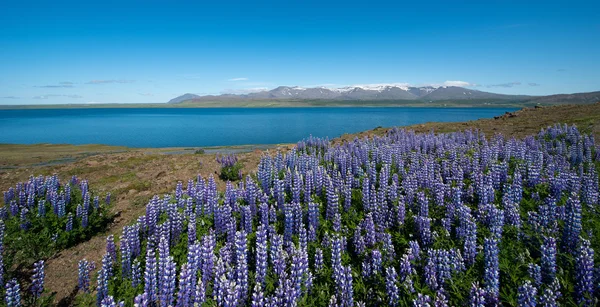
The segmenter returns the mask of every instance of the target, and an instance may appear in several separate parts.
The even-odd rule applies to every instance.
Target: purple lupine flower
[[[177,294],[177,307],[184,307],[188,306],[193,305],[193,296],[196,286],[196,280],[194,272],[187,263],[182,265],[179,280],[179,290]]]
[[[339,232],[341,231],[341,216],[339,212],[337,212],[334,214],[333,221],[333,229],[334,231]]]
[[[145,292],[134,297],[134,307],[146,307],[150,305],[148,300],[148,296]]]
[[[365,242],[362,235],[362,228],[358,224],[355,229],[353,240],[354,249],[355,253],[359,255],[363,253],[366,247]]]
[[[388,304],[391,306],[397,306],[399,299],[399,290],[397,286],[397,274],[394,268],[395,267],[388,267],[386,270],[386,290],[388,297]]]
[[[27,214],[29,211],[26,207],[22,207],[21,211],[20,212],[20,228],[23,230],[28,230],[30,225],[30,223],[28,219],[27,218]]]
[[[552,289],[548,288],[545,288],[543,292],[540,296],[540,299],[539,306],[546,307],[558,307],[559,305],[557,301],[557,296]]]
[[[205,287],[202,281],[202,278],[198,278],[196,285],[196,288],[193,294],[193,300],[194,304],[201,305],[205,302]]]
[[[236,282],[238,286],[238,292],[237,301],[245,301],[247,296],[248,288],[248,274],[247,251],[247,238],[245,232],[236,232],[236,265],[237,263],[236,272]]]
[[[164,272],[159,272],[160,279],[159,280],[159,306],[164,307],[168,307],[172,306],[174,300],[176,279],[176,265],[171,256],[168,256],[163,262],[163,268]]]
[[[484,289],[480,288],[478,283],[474,283],[471,288],[470,295],[470,299],[469,305],[472,307],[485,307],[486,299],[486,292]]]
[[[563,242],[567,251],[574,255],[576,251],[579,244],[580,233],[582,229],[581,218],[582,210],[578,195],[576,193],[572,193],[567,200],[565,208],[566,212],[565,222],[565,226],[563,232]]]
[[[87,293],[89,292],[90,282],[90,263],[85,259],[79,261],[78,268],[78,285],[79,289]]]
[[[341,261],[342,255],[342,241],[340,237],[336,236],[332,241],[332,247],[331,266],[334,271],[334,276],[338,275],[335,272],[339,269],[340,269],[342,265]]]
[[[86,228],[88,225],[89,218],[88,213],[89,212],[85,209],[84,209],[81,214],[81,224],[82,228]]]
[[[409,241],[409,252],[410,250],[409,256],[409,260],[412,261],[416,260],[420,260],[420,257],[421,249],[417,241]]]
[[[333,220],[335,214],[339,212],[339,197],[337,192],[331,179],[332,178],[328,178],[326,187],[327,203],[326,214],[326,218],[329,220]]]
[[[188,224],[187,232],[188,236],[188,245],[190,246],[195,244],[197,239],[196,224],[196,219],[194,215],[191,215]]]
[[[65,227],[66,232],[68,232],[72,231],[73,227],[73,217],[72,213],[69,213],[67,216],[66,229]]]
[[[540,266],[536,264],[530,263],[528,266],[528,272],[530,277],[534,282],[534,286],[539,287],[542,283],[541,267]]]
[[[434,307],[449,307],[448,301],[445,294],[444,293],[443,289],[441,289],[436,293],[436,297],[433,304]]]
[[[374,245],[376,242],[376,237],[377,235],[373,218],[372,213],[368,212],[370,213],[367,213],[364,220],[363,221],[363,228],[365,231],[365,244],[370,247]]]
[[[262,287],[260,283],[256,283],[255,286],[252,296],[251,307],[265,307],[266,304],[264,294],[262,290]]]
[[[5,302],[6,300],[6,306],[9,307],[16,307],[21,306],[20,286],[17,280],[13,278],[13,279],[9,280],[6,285],[5,287],[6,291]]]
[[[150,245],[147,248],[146,262],[144,276],[144,291],[147,295],[147,301],[153,303],[158,301],[157,293],[158,284],[157,275],[157,267],[155,251]]]
[[[486,292],[488,296],[487,302],[491,304],[495,304],[498,300],[499,290],[499,277],[498,240],[494,237],[484,239],[484,283],[486,288]]]
[[[4,264],[4,260],[2,252],[3,247],[2,247],[0,243],[0,285],[2,285],[4,281]]]
[[[97,278],[97,306],[101,306],[103,301],[108,295],[108,284],[109,278],[110,280],[109,273],[104,269],[106,269],[104,265],[103,264],[103,268],[100,271]],[[103,259],[103,263],[104,263],[104,259],[110,259],[110,258],[106,253]]]
[[[116,246],[113,235],[111,235],[106,238],[106,253],[111,256],[112,263],[116,263],[117,259],[117,251]]]
[[[39,200],[38,203],[38,214],[40,217],[44,217],[46,213],[45,200]]]
[[[324,264],[323,257],[323,253],[322,249],[318,248],[315,251],[315,255],[314,266],[315,270],[319,271],[320,270],[322,269]]]
[[[44,290],[45,271],[44,270],[45,265],[44,264],[44,259],[34,263],[33,275],[32,278],[31,291],[33,295],[35,298],[39,298],[42,293]]]
[[[334,275],[334,279],[338,287],[338,295],[340,299],[340,306],[351,307],[354,305],[353,300],[353,296],[352,277],[351,270],[350,266],[340,266],[340,267]]]
[[[138,259],[134,259],[132,266],[131,273],[131,277],[132,287],[136,289],[138,285],[141,284],[142,278],[142,271],[140,263]]]
[[[242,210],[243,216],[243,223],[244,229],[246,233],[251,233],[253,232],[252,221],[252,213],[250,207],[251,206],[244,206]]]
[[[187,263],[192,271],[193,276],[194,274],[195,276],[197,272],[201,270],[202,260],[202,247],[200,243],[195,243],[197,244],[190,245],[188,249],[187,262]]]
[[[266,230],[264,225],[259,225],[256,235],[256,272],[255,276],[257,285],[264,283],[267,270],[267,235]]]
[[[105,275],[106,278],[109,279],[113,277],[114,269],[113,270],[114,263],[111,256],[107,253],[103,255],[102,262],[102,268],[100,268],[104,271]]]
[[[431,223],[431,218],[427,217],[418,216],[414,216],[418,237],[420,240],[421,244],[425,246],[429,246],[432,242]]]
[[[206,285],[213,275],[215,255],[214,254],[215,245],[216,245],[214,234],[211,229],[211,232],[203,238],[202,253],[202,284]]]
[[[536,305],[536,301],[537,289],[532,285],[530,281],[525,281],[525,283],[518,288],[518,298],[517,296],[518,304],[519,306],[528,307],[535,307]]]
[[[576,261],[576,283],[575,288],[578,298],[577,297],[578,304],[585,306],[593,306],[593,296],[595,288],[594,283],[594,251],[591,247],[590,241],[582,238],[580,238],[581,244],[578,250]]]
[[[543,243],[541,247],[541,267],[542,279],[546,284],[550,284],[554,280],[556,273],[556,240],[552,237],[545,237],[544,235]]]
[[[413,306],[416,307],[430,307],[431,305],[431,297],[427,295],[422,295],[424,294],[419,293],[416,299],[413,300]]]

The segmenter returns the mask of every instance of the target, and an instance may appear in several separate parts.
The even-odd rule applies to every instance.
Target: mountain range
[[[229,94],[201,96],[189,93],[172,99],[167,103],[175,104],[185,102],[228,101],[253,100],[319,100],[330,101],[341,100],[364,101],[405,101],[456,101],[473,100],[494,102],[495,101],[538,102],[545,104],[554,104],[564,100],[568,103],[591,103],[600,101],[600,92],[554,95],[544,96],[510,95],[492,93],[454,86],[429,86],[417,87],[397,85],[358,85],[340,88],[285,86],[280,86],[274,89],[245,94]]]

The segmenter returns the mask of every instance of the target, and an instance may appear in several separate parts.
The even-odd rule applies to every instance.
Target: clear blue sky
[[[600,91],[600,1],[414,1],[409,3],[366,1],[357,2],[287,1],[139,1],[25,1],[3,0],[0,5],[0,104],[113,103],[164,102],[183,93],[212,94],[249,91],[259,88],[273,88],[279,85],[330,86],[377,83],[442,84],[447,81],[461,81],[475,89],[500,93],[541,94]]]

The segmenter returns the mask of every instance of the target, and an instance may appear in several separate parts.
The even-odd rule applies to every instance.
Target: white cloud
[[[488,88],[495,87],[499,87],[510,88],[516,86],[521,85],[521,82],[517,81],[513,82],[510,82],[497,84],[493,84],[487,85]]]
[[[446,81],[442,84],[445,86],[449,86],[464,87],[474,86],[476,85],[465,81]]]
[[[86,83],[87,84],[106,84],[121,83],[121,84],[128,83],[132,83],[136,81],[134,80],[92,80]]]
[[[249,79],[250,78],[241,77],[237,78],[233,78],[226,80],[231,82],[242,81],[248,81]]]
[[[83,98],[82,96],[78,95],[73,95],[55,94],[46,94],[48,95],[44,95],[34,96],[33,99],[47,99],[59,97],[73,98],[76,99]]]
[[[263,87],[254,87],[256,88],[252,88],[232,89],[226,89],[221,91],[221,94],[235,94],[237,95],[246,94],[258,92],[265,91],[269,90],[269,88]]]

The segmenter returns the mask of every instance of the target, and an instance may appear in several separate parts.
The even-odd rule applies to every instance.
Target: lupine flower
[[[556,274],[556,240],[552,237],[544,237],[544,240],[541,249],[542,256],[541,261],[542,280],[547,284],[551,283],[554,279]]]
[[[557,297],[553,290],[549,288],[545,288],[543,292],[540,296],[540,302],[539,306],[546,307],[557,307],[559,306],[557,302]]]
[[[480,288],[478,283],[474,283],[471,288],[470,297],[470,306],[473,307],[484,307],[486,302],[486,293],[484,289]]]
[[[142,271],[140,263],[138,259],[135,259],[133,262],[131,272],[131,277],[132,287],[135,288],[141,283],[142,279]]]
[[[261,285],[265,281],[265,277],[267,272],[267,235],[266,231],[265,226],[261,225],[258,228],[256,238],[256,283]]]
[[[100,271],[97,278],[97,305],[101,306],[104,299],[108,296],[108,292],[109,290],[108,288],[109,274],[105,269],[104,264],[103,267]],[[102,259],[109,259],[105,253],[105,257]]]
[[[530,263],[528,267],[528,272],[531,279],[533,279],[534,283],[534,286],[539,287],[542,283],[541,267],[539,265]]]
[[[248,290],[248,275],[247,252],[247,244],[246,235],[243,231],[241,232],[237,232],[236,237],[236,265],[237,263],[236,272],[236,281],[239,288],[238,291],[238,300],[243,302],[246,298]]]
[[[427,296],[429,295],[424,295],[420,293],[419,293],[416,299],[413,300],[413,306],[416,307],[427,307],[431,306],[431,297]]]
[[[32,278],[31,291],[34,297],[39,298],[42,293],[44,290],[44,282],[45,276],[44,267],[44,262],[45,261],[41,260],[33,264],[34,265],[33,274]]]
[[[112,263],[116,263],[117,259],[117,251],[116,246],[113,235],[111,235],[106,238],[106,253],[111,256]]]
[[[157,276],[157,272],[156,257],[154,249],[148,246],[147,250],[145,271],[144,274],[144,293],[147,294],[147,300],[150,302],[155,302],[158,300],[157,293],[158,283]]]
[[[578,195],[573,192],[569,197],[566,204],[566,217],[564,230],[563,235],[563,241],[565,245],[566,250],[574,254],[576,250],[579,243],[580,234],[582,229],[581,218],[582,210]]]
[[[5,299],[7,307],[16,307],[21,306],[20,286],[17,280],[13,278],[5,285],[6,293]]]
[[[185,307],[186,306],[193,305],[193,296],[196,286],[196,277],[194,273],[193,275],[193,270],[186,264],[182,264],[181,271],[179,279],[179,291],[177,295],[177,306]]]
[[[90,263],[85,259],[79,261],[78,268],[78,285],[79,289],[87,293],[89,292],[90,282],[90,270],[91,272]]]
[[[174,300],[176,279],[176,270],[175,263],[172,257],[168,256],[164,263],[163,270],[162,274],[159,274],[162,278],[159,279],[159,297],[158,295],[159,302],[160,307],[167,307],[172,306]]]
[[[147,294],[145,292],[141,294],[136,296],[134,299],[134,307],[145,307],[149,305]]]
[[[323,267],[323,253],[321,249],[319,248],[317,248],[315,252],[315,261],[314,266],[317,271],[322,269]]]
[[[493,238],[486,238],[484,242],[484,266],[485,270],[484,275],[484,283],[486,287],[486,291],[488,295],[488,302],[491,302],[493,304],[498,300],[499,290],[499,275],[498,242],[496,238],[492,237]]]
[[[397,285],[397,275],[395,269],[392,267],[388,267],[386,270],[386,290],[388,297],[388,304],[391,306],[397,306],[399,299],[399,291]]]
[[[578,251],[576,259],[576,283],[575,287],[577,295],[577,300],[580,305],[588,306],[592,306],[592,299],[595,288],[594,285],[594,251],[591,247],[590,241],[585,239],[581,239],[581,244]]]
[[[528,307],[535,307],[536,305],[536,301],[537,289],[532,285],[530,281],[525,281],[525,283],[518,288],[518,302],[519,306]]]
[[[264,295],[260,283],[256,283],[255,286],[252,296],[251,306],[254,307],[263,307],[266,305]]]

